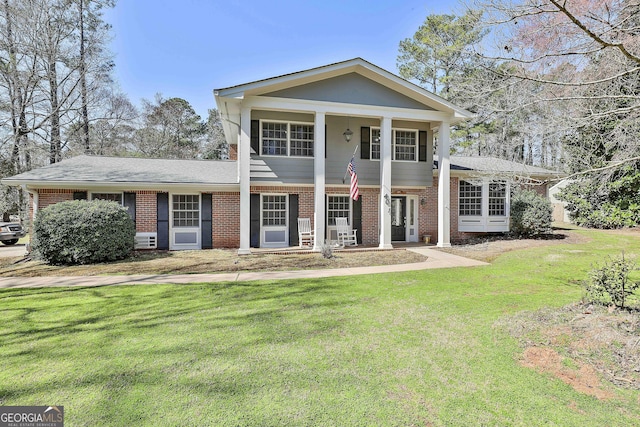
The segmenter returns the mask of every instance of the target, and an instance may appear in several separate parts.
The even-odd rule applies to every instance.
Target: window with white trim
[[[262,195],[262,210],[263,226],[286,226],[287,220],[287,195]]]
[[[482,216],[482,184],[478,185],[462,180],[459,187],[459,216]]]
[[[417,161],[416,153],[417,143],[418,140],[416,131],[404,130],[396,130],[394,137],[394,160],[409,161]]]
[[[200,210],[199,201],[199,195],[173,195],[172,198],[173,222],[173,227],[199,227],[200,224],[199,219]]]
[[[350,205],[351,205],[349,196],[328,196],[327,201],[327,226],[336,226],[336,218],[342,218],[340,217],[350,218]]]
[[[271,121],[261,121],[261,155],[285,156],[308,157],[313,157],[314,153],[314,143],[315,137],[313,124],[305,123],[273,122]]]
[[[371,140],[370,158],[380,160],[380,128],[371,128],[371,135],[370,142]]]
[[[120,204],[124,203],[123,202],[123,197],[122,193],[91,193],[91,200],[101,200],[114,201]]]
[[[502,182],[490,182],[489,185],[489,216],[505,216],[506,212],[506,183]]]
[[[392,156],[392,160],[403,161],[417,161],[418,130],[392,129],[392,137],[393,143]],[[370,127],[370,159],[375,160],[380,160],[381,146],[380,128]]]

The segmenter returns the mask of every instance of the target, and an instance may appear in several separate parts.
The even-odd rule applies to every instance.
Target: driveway
[[[5,245],[0,243],[0,258],[11,257],[18,257],[26,255],[26,244],[17,244],[10,246]]]

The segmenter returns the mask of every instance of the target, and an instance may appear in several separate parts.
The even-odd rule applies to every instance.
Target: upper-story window
[[[392,160],[405,161],[417,161],[418,133],[416,130],[392,129],[392,137],[393,143],[392,156]],[[380,128],[371,128],[370,158],[376,160],[380,159]]]
[[[313,157],[314,153],[314,124],[261,121],[261,155],[284,156]]]

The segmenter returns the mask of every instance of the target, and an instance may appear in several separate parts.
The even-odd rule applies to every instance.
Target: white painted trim
[[[259,133],[259,153],[255,153],[259,157],[290,158],[297,159],[311,159],[315,156],[295,156],[291,155],[291,125],[295,124],[313,126],[314,130],[314,136],[316,131],[315,127],[315,123],[311,122],[278,120],[264,119],[259,119],[260,126]],[[287,124],[287,129],[286,133],[287,135],[286,142],[287,146],[287,155],[263,154],[263,123],[270,123]],[[315,155],[316,148],[314,140],[313,150]]]
[[[450,247],[450,188],[450,130],[448,122],[442,122],[439,127],[438,150],[439,161],[438,166],[438,236],[437,247]]]
[[[316,112],[334,115],[359,116],[364,117],[376,118],[388,116],[392,119],[399,120],[436,121],[451,120],[454,116],[450,113],[431,110],[421,110],[392,107],[342,103],[322,101],[316,101],[302,100],[290,98],[284,98],[257,96],[247,96],[243,102],[243,106],[253,109],[269,110],[291,112],[303,112],[312,113]]]
[[[317,112],[315,115],[315,147],[317,148],[314,152],[314,242],[313,251],[320,251],[321,247],[324,242],[325,230],[326,199],[325,195],[326,181],[326,161],[324,156],[325,152],[325,128],[326,118],[324,112]]]
[[[383,117],[381,120],[381,150],[380,173],[380,188],[379,221],[380,225],[379,246],[382,250],[392,248],[391,239],[391,192],[392,160],[391,162],[392,152],[392,117]]]
[[[202,200],[201,193],[168,193],[169,213],[169,250],[198,250],[202,249]],[[198,196],[198,227],[189,226],[191,227],[178,227],[174,226],[173,196],[183,196],[181,195]],[[196,232],[196,244],[179,244],[175,243],[175,233],[180,231],[187,232]]]
[[[238,150],[239,180],[240,184],[240,247],[237,254],[250,254],[250,184],[250,158],[251,148],[250,144],[251,124],[251,110],[248,108],[243,108],[241,112],[241,126]]]
[[[274,193],[270,192],[268,193],[260,193],[260,247],[269,248],[281,248],[289,246],[289,194],[285,193]],[[263,198],[266,196],[285,196],[285,225],[264,225],[263,204],[264,206]],[[265,233],[268,231],[284,231],[284,242],[266,242],[265,237]]]
[[[407,218],[406,231],[406,235],[405,242],[419,242],[421,237],[419,234],[419,214],[420,208],[418,195],[406,195],[406,214]],[[414,224],[410,226],[411,210],[411,201],[413,201],[414,207],[413,211],[414,219]],[[409,233],[412,228],[415,231],[413,236]]]
[[[485,177],[477,179],[482,181],[481,186],[481,215],[460,215],[460,211],[458,211],[458,232],[477,232],[481,233],[496,232],[508,232],[510,228],[510,183],[507,181],[502,181]],[[505,215],[489,215],[489,185],[496,182],[502,182],[506,185],[505,192]],[[460,209],[460,185],[458,185],[458,209]],[[459,181],[466,181],[463,178]]]
[[[47,189],[80,189],[98,192],[102,191],[109,192],[114,190],[129,191],[161,191],[159,192],[173,191],[177,192],[184,191],[217,192],[238,192],[240,187],[239,183],[229,184],[213,184],[191,183],[150,183],[128,182],[112,182],[114,183],[105,182],[67,181],[7,181],[5,185],[23,185],[32,190]]]

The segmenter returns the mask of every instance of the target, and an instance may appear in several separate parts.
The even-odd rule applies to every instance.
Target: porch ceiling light
[[[348,128],[343,132],[343,136],[345,140],[347,143],[350,142],[353,135],[353,132]]]

